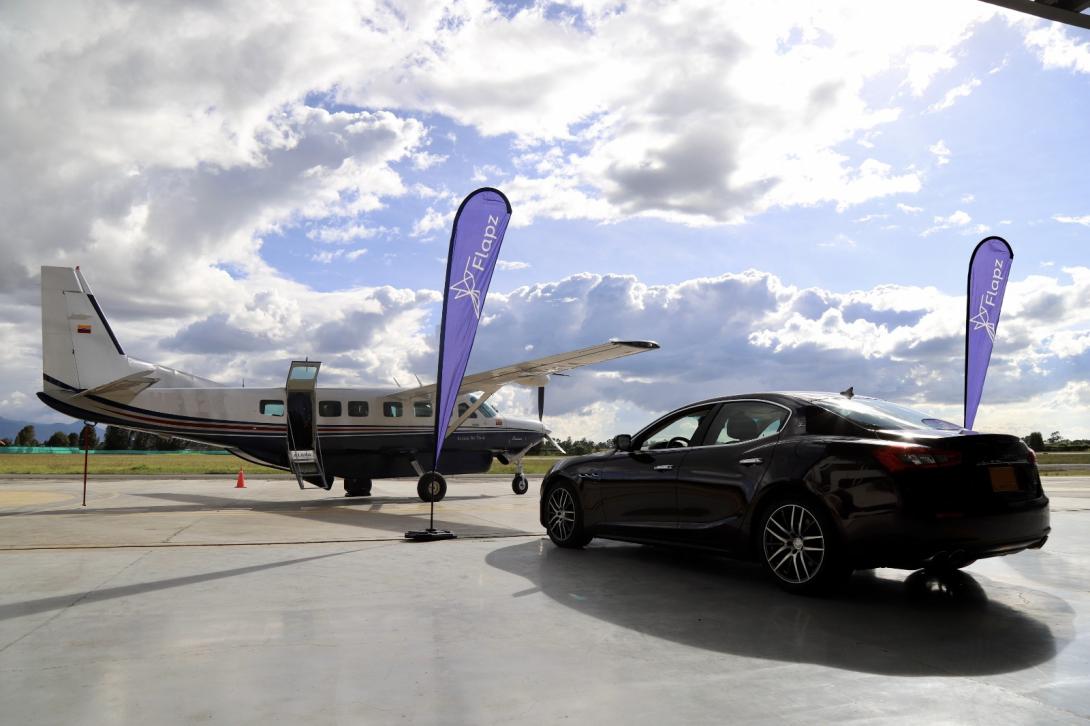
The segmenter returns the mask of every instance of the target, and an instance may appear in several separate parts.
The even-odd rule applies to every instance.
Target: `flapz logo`
[[[496,240],[497,228],[500,218],[489,215],[487,224],[483,232],[480,249],[476,250],[467,258],[462,279],[451,286],[450,291],[455,293],[454,301],[469,297],[473,306],[475,316],[479,321],[480,315],[480,292],[477,286],[475,271],[483,273],[490,254],[491,248]]]
[[[990,310],[994,309],[996,297],[999,296],[1004,278],[1003,259],[996,259],[988,289],[981,295],[977,315],[971,317],[969,322],[973,324],[973,331],[984,329],[992,342],[994,343],[996,332],[996,324],[990,320]]]

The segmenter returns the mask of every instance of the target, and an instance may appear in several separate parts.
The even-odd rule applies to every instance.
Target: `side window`
[[[708,441],[713,444],[726,444],[763,438],[776,435],[782,430],[790,414],[787,409],[770,403],[754,401],[725,402],[709,432]]]
[[[271,416],[283,416],[285,412],[284,402],[280,400],[261,400],[259,408],[261,414]]]
[[[682,447],[697,444],[692,441],[701,424],[711,411],[711,406],[691,410],[663,422],[654,429],[642,435],[636,442],[637,447],[644,450]]]
[[[428,417],[432,416],[432,404],[427,401],[413,401],[414,416],[419,417]]]
[[[391,417],[395,418],[404,416],[404,404],[399,401],[388,401],[383,403],[383,413],[385,417]]]
[[[469,409],[469,405],[463,402],[458,404],[458,416],[461,417]],[[476,411],[471,414],[469,418],[474,419],[478,417]]]
[[[318,411],[320,417],[340,417],[342,413],[342,405],[340,401],[319,401]]]
[[[365,401],[350,401],[348,404],[348,415],[351,417],[367,417],[369,414],[369,404]]]

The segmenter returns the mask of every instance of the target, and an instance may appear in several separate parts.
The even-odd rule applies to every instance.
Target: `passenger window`
[[[261,400],[259,409],[261,414],[271,416],[283,416],[285,411],[284,403],[280,400]]]
[[[684,447],[697,444],[692,440],[705,418],[709,413],[712,407],[706,407],[688,411],[663,423],[637,440],[638,448],[643,450]]]
[[[369,414],[369,404],[365,401],[350,401],[348,404],[348,415],[351,417],[367,417]]]
[[[724,403],[709,433],[709,440],[716,444],[726,444],[763,438],[776,435],[782,430],[790,414],[787,409],[770,403],[753,401],[741,401]]]
[[[430,417],[432,414],[432,404],[427,401],[413,401],[414,415],[417,417]]]
[[[342,405],[340,401],[319,401],[318,411],[320,417],[340,417],[342,413]]]
[[[469,408],[469,405],[465,403],[458,403],[458,416],[462,417]],[[477,417],[476,410],[468,417],[472,419]]]
[[[404,416],[404,403],[397,401],[389,401],[383,403],[383,412],[385,417],[393,417],[395,418]]]

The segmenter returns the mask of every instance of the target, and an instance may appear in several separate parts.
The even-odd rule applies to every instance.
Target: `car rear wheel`
[[[545,507],[548,536],[556,546],[567,548],[582,548],[593,538],[583,528],[583,515],[577,494],[572,486],[562,482],[549,491]]]
[[[851,570],[845,566],[833,525],[828,515],[811,502],[801,497],[789,497],[770,506],[761,517],[759,527],[759,549],[764,567],[781,587],[791,592],[801,594],[815,594],[828,591],[843,582]]]

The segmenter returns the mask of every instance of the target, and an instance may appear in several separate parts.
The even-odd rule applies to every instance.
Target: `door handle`
[[[655,471],[668,471],[674,469],[674,465],[668,464],[661,465],[657,465],[653,467]]]
[[[754,458],[741,459],[738,463],[745,466],[749,466],[763,463],[763,459],[754,457]]]

